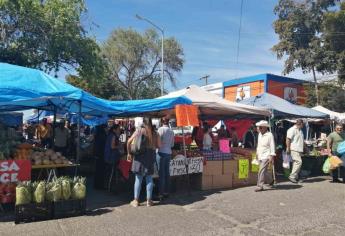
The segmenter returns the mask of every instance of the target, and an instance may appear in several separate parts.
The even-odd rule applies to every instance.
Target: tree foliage
[[[319,86],[320,96],[320,100],[319,105],[321,105],[331,110],[340,112],[344,112],[345,110],[345,90],[338,83],[334,82],[333,83],[327,82],[329,83],[321,83]],[[305,90],[307,98],[306,103],[306,105],[310,107],[314,107],[316,104],[316,97],[313,88],[313,86],[309,84],[305,86]]]
[[[142,34],[132,29],[116,29],[105,42],[101,47],[101,53],[107,65],[109,74],[107,80],[120,86],[121,90],[124,92],[123,97],[130,99],[134,99],[152,97],[159,95],[160,87],[159,83],[161,69],[160,65],[161,61],[161,40],[156,31],[151,29],[146,31]],[[168,38],[164,40],[164,66],[165,80],[169,81],[174,85],[176,81],[175,74],[183,69],[184,57],[183,50],[179,43],[173,38]]]
[[[0,0],[0,61],[30,67],[43,69],[46,71],[53,71],[57,72],[60,68],[84,70],[88,74],[95,71],[94,58],[98,55],[99,48],[94,39],[87,36],[87,33],[81,22],[81,18],[86,11],[84,0]]]
[[[285,59],[284,74],[288,74],[298,68],[302,69],[303,73],[313,72],[315,91],[316,89],[316,97],[319,101],[316,72],[323,73],[334,73],[337,69],[337,62],[334,49],[333,51],[326,42],[324,35],[325,28],[323,23],[326,15],[330,12],[331,7],[335,6],[338,0],[304,0],[300,1],[288,0],[280,0],[273,12],[279,17],[273,24],[275,32],[279,35],[279,42],[271,48],[276,54],[279,59]]]
[[[345,85],[345,2],[342,2],[338,11],[328,12],[325,16],[323,24],[323,33],[325,39],[325,43],[331,51],[335,52],[335,58],[336,64],[335,62],[336,69],[338,73],[339,79],[340,84]]]

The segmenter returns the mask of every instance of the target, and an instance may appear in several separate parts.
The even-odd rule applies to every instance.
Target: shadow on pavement
[[[303,180],[303,183],[314,183],[326,181],[328,180],[326,178],[322,178],[318,177],[316,178],[312,178]]]
[[[276,184],[273,188],[269,189],[266,190],[289,190],[298,189],[302,187],[302,185],[294,184],[279,184],[277,186]]]

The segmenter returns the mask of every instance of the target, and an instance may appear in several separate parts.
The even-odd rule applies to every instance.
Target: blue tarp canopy
[[[8,112],[2,113],[1,111],[0,116],[0,123],[4,124],[8,126],[15,126],[22,125],[23,123],[23,113],[13,112]]]
[[[305,107],[293,104],[283,99],[268,93],[264,93],[257,96],[254,96],[239,102],[243,104],[266,108],[267,109],[272,110],[274,118],[327,118],[328,116],[327,114]]]
[[[190,100],[184,97],[169,99],[153,99],[130,101],[110,101],[98,98],[82,90],[60,80],[52,77],[42,71],[4,63],[0,63],[0,111],[5,111],[24,110],[34,108],[38,108],[42,110],[54,110],[55,106],[60,112],[79,113],[79,103],[81,103],[81,113],[89,115],[100,116],[108,115],[121,116],[131,116],[148,112],[153,112],[163,110],[173,109],[176,104],[191,104]]]

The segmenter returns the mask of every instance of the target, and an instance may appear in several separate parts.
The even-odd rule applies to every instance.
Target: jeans
[[[144,176],[136,174],[135,176],[134,193],[134,199],[139,199],[141,188],[142,181],[144,177]],[[150,175],[146,175],[146,186],[147,196],[147,200],[152,200],[153,182],[152,176]]]
[[[170,166],[171,154],[161,153],[159,152],[160,159],[159,162],[159,177],[160,189],[159,187],[160,194],[167,194],[169,193],[170,177]]]

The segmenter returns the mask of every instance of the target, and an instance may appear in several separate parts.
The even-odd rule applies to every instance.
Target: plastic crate
[[[49,220],[53,218],[53,210],[52,203],[48,202],[43,202],[45,203],[32,203],[21,205],[16,205],[15,208],[15,224],[32,222],[39,221]]]
[[[84,215],[86,211],[86,199],[78,200],[71,199],[69,200],[65,200],[57,201],[53,203],[53,213],[54,219],[64,218],[77,216]]]

